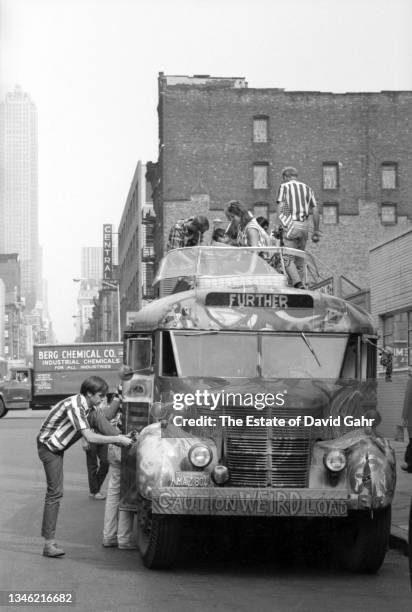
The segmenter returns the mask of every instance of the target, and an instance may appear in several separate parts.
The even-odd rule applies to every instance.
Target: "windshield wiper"
[[[301,336],[307,346],[314,357],[319,367],[321,367],[321,364],[314,350],[309,341],[305,335],[304,332],[301,332]]]
[[[215,335],[221,332],[217,331],[213,331],[215,330],[209,331],[205,330],[205,331],[200,330],[198,331],[195,330],[191,331],[188,329],[174,329],[170,331],[176,332],[180,336],[204,336]]]

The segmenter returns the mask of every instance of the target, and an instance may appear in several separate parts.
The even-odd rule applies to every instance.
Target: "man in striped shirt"
[[[89,443],[107,444],[112,443],[128,447],[133,443],[129,437],[122,435],[103,435],[93,432],[90,428],[88,417],[102,402],[108,390],[107,384],[101,377],[91,376],[82,383],[79,394],[63,400],[53,407],[43,423],[37,438],[38,453],[46,474],[47,490],[45,499],[41,534],[45,539],[43,555],[49,557],[59,557],[65,554],[63,549],[56,544],[55,535],[60,500],[63,496],[63,461],[64,451],[82,437]]]
[[[280,226],[283,231],[284,246],[299,249],[305,251],[308,234],[308,221],[309,214],[313,213],[313,220],[314,230],[312,234],[312,242],[318,242],[320,237],[319,228],[319,213],[313,190],[306,184],[297,180],[298,174],[297,170],[291,166],[282,170],[282,183],[279,188],[277,199],[277,218],[275,222],[275,231],[279,232]],[[302,278],[303,270],[303,259],[286,256],[285,261],[286,270],[294,287],[303,288]]]

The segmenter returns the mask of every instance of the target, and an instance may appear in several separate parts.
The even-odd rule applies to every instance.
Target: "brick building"
[[[299,171],[299,177],[313,187],[322,213],[322,241],[316,246],[310,243],[309,249],[330,267],[321,271],[332,270],[344,275],[362,290],[369,287],[368,249],[374,244],[408,227],[412,220],[412,91],[368,93],[289,92],[281,89],[250,89],[244,78],[217,78],[206,76],[169,76],[159,73],[159,160],[152,166],[151,178],[157,223],[156,248],[157,257],[163,253],[171,225],[177,220],[195,213],[207,215],[210,221],[221,219],[224,227],[224,204],[231,199],[240,199],[257,215],[272,216],[282,167],[293,164]]]

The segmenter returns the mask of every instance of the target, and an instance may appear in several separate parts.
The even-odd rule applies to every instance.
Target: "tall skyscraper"
[[[97,285],[101,281],[103,274],[103,251],[102,247],[81,247],[81,277],[84,279],[95,280]]]
[[[27,311],[35,307],[41,275],[39,257],[38,226],[38,155],[37,110],[29,94],[23,91],[20,86],[16,86],[13,92],[8,92],[0,106],[0,253],[19,253],[21,268],[21,293],[26,302]]]
[[[103,247],[81,247],[81,277],[90,281],[92,280],[96,281],[96,284],[100,283],[103,277]],[[113,264],[117,264],[118,258],[118,249],[114,245],[112,253]]]

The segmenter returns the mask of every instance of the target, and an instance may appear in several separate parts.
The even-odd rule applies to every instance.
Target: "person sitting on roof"
[[[237,242],[238,246],[270,246],[270,239],[267,233],[259,224],[256,219],[242,203],[233,199],[226,205],[226,215],[230,221],[235,223],[237,227]]]
[[[257,223],[264,229],[266,233],[268,233],[269,223],[268,219],[262,216],[260,216],[256,218]]]
[[[174,249],[192,246],[196,246],[202,244],[204,234],[209,228],[209,221],[205,216],[200,215],[186,219],[179,220],[173,225],[170,231],[167,246],[167,251]]]
[[[223,228],[216,228],[213,233],[212,238],[212,246],[230,246],[230,239]]]

